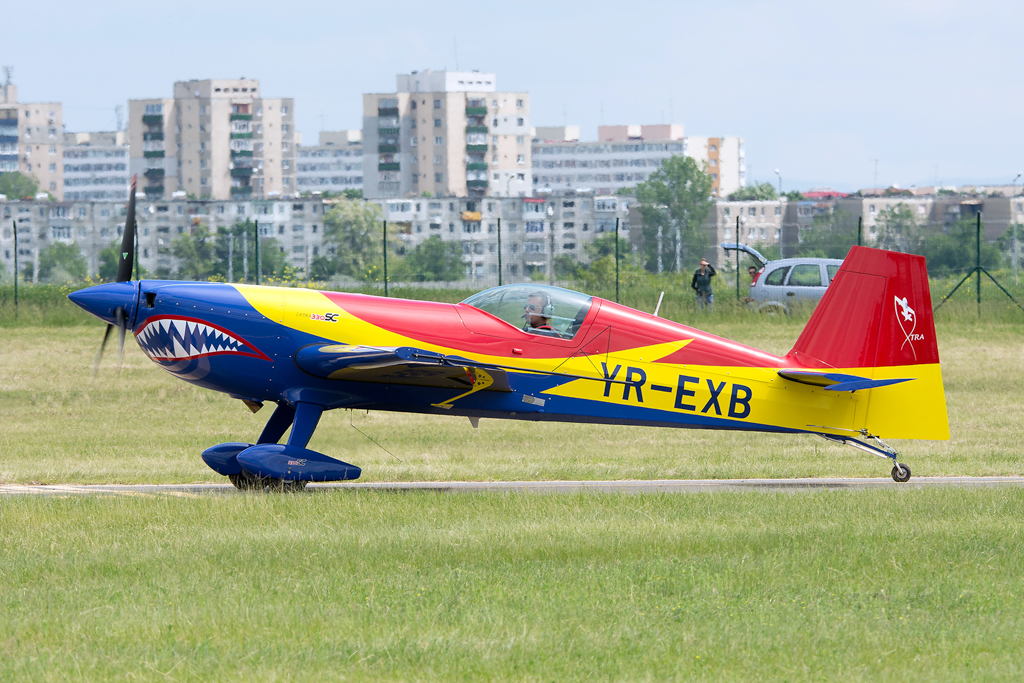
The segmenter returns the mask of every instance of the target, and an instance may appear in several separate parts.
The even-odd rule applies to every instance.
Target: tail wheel
[[[899,464],[894,466],[891,473],[893,480],[899,483],[907,482],[911,476],[910,468],[904,464]]]

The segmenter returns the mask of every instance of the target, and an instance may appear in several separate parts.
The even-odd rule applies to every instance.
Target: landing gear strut
[[[827,434],[818,434],[827,440],[848,445],[880,457],[891,459],[894,464],[891,473],[893,480],[899,483],[904,483],[910,480],[911,474],[910,468],[906,465],[899,463],[897,459],[898,455],[897,451],[886,443],[880,438],[862,431],[862,436],[875,442],[877,446],[869,444],[854,438]]]

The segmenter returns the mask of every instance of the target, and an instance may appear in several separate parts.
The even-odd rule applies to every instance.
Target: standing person
[[[710,265],[706,259],[701,259],[700,266],[695,272],[691,282],[691,287],[696,293],[698,309],[702,311],[706,308],[713,310],[713,293],[711,285],[711,278],[717,274],[714,268]]]

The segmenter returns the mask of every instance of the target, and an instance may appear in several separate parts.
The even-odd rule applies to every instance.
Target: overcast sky
[[[870,187],[877,176],[879,185],[1008,184],[1024,166],[1024,137],[1016,132],[1024,110],[1021,37],[1024,32],[1024,2],[890,0],[883,2],[720,1],[716,2],[406,2],[193,2],[160,3],[155,11],[137,2],[51,2],[4,4],[0,64],[13,66],[20,101],[62,101],[68,131],[109,130],[115,126],[114,107],[132,98],[169,97],[176,79],[258,77],[263,94],[295,98],[297,125],[307,143],[315,143],[318,131],[361,127],[361,93],[394,91],[396,73],[429,68],[494,71],[499,89],[530,91],[533,125],[579,124],[583,140],[593,140],[599,124],[679,122],[692,135],[740,135],[746,142],[749,179],[775,181],[778,167],[785,189]]]

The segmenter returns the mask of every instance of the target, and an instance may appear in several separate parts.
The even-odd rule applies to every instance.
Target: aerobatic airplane
[[[135,233],[133,183],[116,281],[71,293],[72,301],[108,323],[100,354],[113,328],[119,329],[121,352],[128,329],[152,361],[182,380],[238,398],[254,411],[269,402],[277,405],[256,443],[237,442],[214,445],[202,454],[206,463],[241,489],[302,488],[307,482],[356,479],[361,468],[306,448],[324,410],[351,408],[466,416],[475,426],[480,418],[577,422],[818,435],[893,460],[892,479],[907,482],[911,471],[882,438],[946,440],[949,430],[924,257],[853,246],[790,353],[780,357],[596,297],[554,287],[519,283],[488,289],[456,305],[344,293],[233,284],[147,280],[131,281]]]

